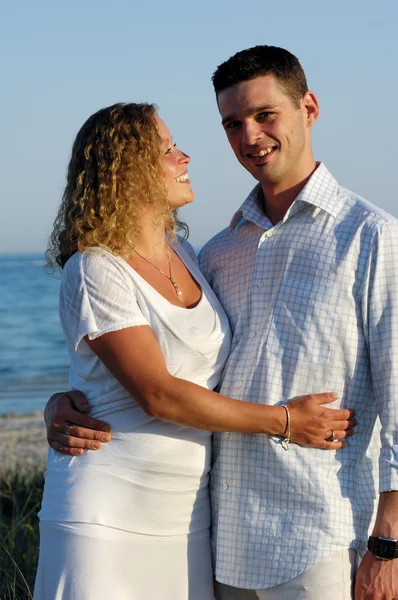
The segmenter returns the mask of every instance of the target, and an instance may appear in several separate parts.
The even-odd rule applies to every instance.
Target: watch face
[[[376,555],[380,557],[386,559],[393,559],[395,556],[395,550],[397,545],[396,541],[379,538],[379,542]]]

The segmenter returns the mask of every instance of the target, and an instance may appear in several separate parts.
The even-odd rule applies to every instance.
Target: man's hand
[[[355,600],[393,600],[398,599],[398,558],[393,560],[385,561],[379,559],[368,551],[365,555],[363,560],[358,570],[355,582]],[[393,539],[398,539],[398,491],[380,492],[377,515],[372,535],[378,537],[385,537]]]
[[[371,552],[367,551],[358,570],[355,581],[355,600],[393,600],[398,599],[398,559],[386,561],[381,560],[374,556]]]
[[[67,392],[54,394],[47,403],[44,414],[47,430],[47,437],[49,445],[56,451],[74,456],[82,455],[85,450],[96,450],[100,448],[102,442],[111,442],[110,428],[107,423],[90,417],[86,414],[90,409],[89,403],[83,394],[75,390]]]

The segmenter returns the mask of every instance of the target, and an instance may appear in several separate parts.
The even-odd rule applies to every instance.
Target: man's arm
[[[91,409],[86,397],[80,392],[75,390],[67,392],[54,394],[47,403],[44,413],[44,417],[47,428],[47,437],[49,445],[55,450],[64,454],[75,456],[83,454],[84,450],[99,450],[102,442],[111,442],[110,428],[108,424],[103,421],[92,418],[86,414]]]
[[[378,558],[368,550],[365,555],[358,571],[355,584],[355,600],[392,600],[398,597],[398,559],[389,560],[385,561]],[[398,540],[398,491],[380,493],[378,511],[375,526],[372,533],[373,536],[390,538]]]
[[[369,351],[373,389],[382,426],[381,435],[379,498],[377,517],[372,536],[398,539],[398,490],[398,437],[398,372],[396,368],[398,356],[398,222],[392,221],[386,223],[374,233],[371,246],[371,252],[363,299],[364,330]],[[398,559],[385,561],[378,558],[368,551],[365,555],[357,574],[355,586],[355,600],[391,600],[398,597]]]

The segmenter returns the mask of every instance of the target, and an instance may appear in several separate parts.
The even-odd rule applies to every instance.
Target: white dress
[[[216,388],[229,351],[231,335],[227,318],[220,304],[196,265],[193,251],[185,242],[183,246],[176,241],[174,248],[202,289],[202,298],[192,310],[172,305],[123,260],[104,250],[96,249],[73,255],[64,269],[60,300],[60,316],[71,360],[70,381],[73,388],[81,390],[90,400],[92,416],[106,420],[112,428],[112,442],[103,446],[100,451],[90,451],[79,457],[64,456],[50,449],[40,518],[41,538],[39,564],[35,588],[35,600],[99,600],[113,598],[120,600],[213,600],[209,542],[210,510],[208,488],[212,433],[176,425],[148,416],[111,374],[86,343],[83,336],[94,339],[108,332],[148,324],[158,341],[171,374],[210,389]]]

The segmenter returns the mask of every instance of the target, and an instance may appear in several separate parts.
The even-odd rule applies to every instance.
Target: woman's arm
[[[105,334],[94,340],[84,339],[118,381],[139,404],[148,415],[177,424],[195,428],[213,431],[235,431],[249,433],[284,435],[287,423],[285,409],[280,406],[272,406],[239,401],[211,391],[188,381],[172,376],[168,371],[160,348],[149,326],[138,326],[123,329]],[[300,444],[328,449],[342,448],[343,442],[326,442],[333,429],[339,440],[351,434],[352,420],[352,411],[329,409],[320,405],[337,399],[333,394],[322,394],[314,396],[308,396],[293,400],[289,405],[291,416],[291,440]]]
[[[148,326],[136,326],[105,334],[94,340],[85,339],[109,370],[149,415],[178,424],[213,431],[233,431],[282,435],[286,433],[286,414],[283,407],[249,403],[232,399],[185,380],[174,377],[168,372],[159,345]],[[105,422],[87,416],[88,402],[77,390],[66,393],[54,394],[46,406],[45,415],[48,441],[53,449],[71,455],[79,455],[86,449],[99,449],[102,442],[110,441],[109,427]],[[326,393],[303,396],[287,401],[291,417],[291,441],[302,445],[334,450],[343,447],[344,443],[326,441],[333,430],[338,441],[351,436],[356,422],[353,418],[353,412],[345,409],[329,409],[322,405],[335,401],[335,394]]]

